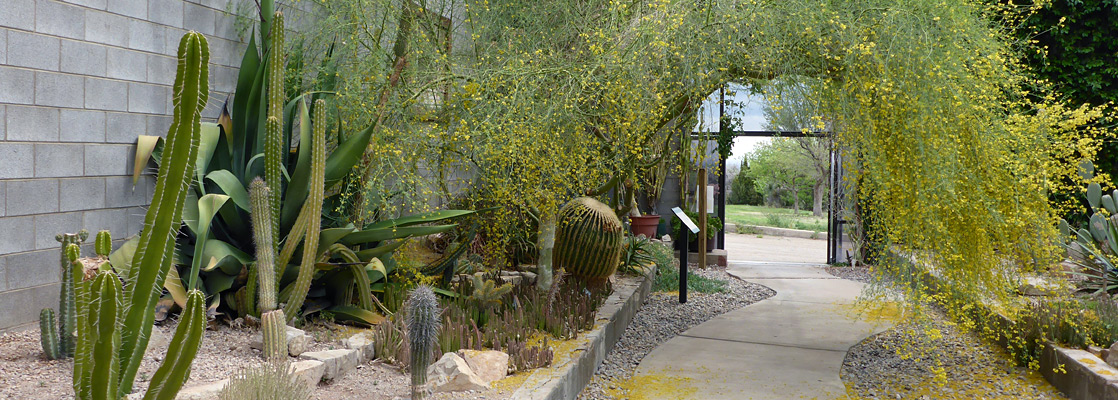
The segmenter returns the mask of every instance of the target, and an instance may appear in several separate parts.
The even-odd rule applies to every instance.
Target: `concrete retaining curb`
[[[817,232],[806,230],[802,230],[782,228],[764,226],[728,224],[735,227],[735,232],[744,233],[743,230],[747,230],[751,233],[773,236],[777,236],[794,237],[808,239],[813,239],[826,240],[828,236],[827,232]]]
[[[556,400],[575,399],[584,387],[589,383],[597,368],[615,345],[649,294],[656,270],[652,267],[649,272],[637,281],[613,287],[614,292],[599,309],[597,315],[597,323],[594,329],[584,333],[574,340],[573,350],[568,354],[557,354],[551,367],[535,370],[513,394],[512,399],[539,400]]]

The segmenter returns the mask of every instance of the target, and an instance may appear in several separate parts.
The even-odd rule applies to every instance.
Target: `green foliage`
[[[285,362],[269,362],[257,366],[244,368],[238,371],[222,389],[218,399],[225,400],[306,400],[311,398],[312,388],[292,373],[290,364]]]
[[[412,291],[406,304],[407,334],[410,352],[411,388],[412,399],[423,399],[426,395],[422,387],[426,382],[428,365],[435,356],[435,346],[441,326],[440,321],[440,308],[434,293],[430,287],[425,285],[421,285]]]
[[[283,310],[271,310],[263,313],[261,319],[261,331],[263,339],[263,355],[265,360],[272,361],[286,360],[288,353],[288,345],[286,339],[286,320]]]
[[[311,154],[311,170],[310,174],[309,194],[295,226],[303,227],[297,231],[305,232],[304,249],[298,275],[294,284],[295,288],[284,309],[286,315],[295,316],[299,314],[312,280],[318,255],[310,249],[317,249],[319,244],[325,172],[325,100],[317,100],[315,106],[315,118],[319,123],[314,125],[310,150]],[[285,257],[284,254],[289,254],[286,247],[281,255],[279,265],[286,265],[287,260],[290,256]],[[289,239],[288,244],[298,243]],[[289,247],[294,250],[294,245]]]
[[[659,266],[656,279],[653,283],[652,290],[658,292],[679,292],[679,269],[675,266],[679,263],[675,260],[675,262]],[[726,292],[726,282],[697,275],[689,269],[687,277],[689,292],[708,293],[721,293]]]
[[[733,178],[730,184],[730,190],[726,200],[728,204],[761,205],[763,202],[763,197],[761,193],[757,191],[757,184],[749,172],[748,159],[743,157],[741,168],[737,175]]]
[[[606,278],[615,272],[620,260],[624,230],[612,209],[608,206],[592,198],[581,197],[570,201],[560,209],[557,215],[557,227],[553,257],[555,269],[561,268],[586,280],[600,280]]]
[[[45,308],[41,310],[39,322],[41,338],[41,346],[45,355],[48,360],[53,360],[61,358],[61,353],[59,341],[59,334],[55,322],[55,317],[53,309],[49,308]]]
[[[640,275],[644,273],[647,266],[656,261],[653,252],[653,247],[662,245],[654,244],[648,237],[642,236],[627,236],[623,248],[622,257],[619,269],[622,272],[635,275]]]
[[[1096,295],[1118,292],[1118,269],[1114,266],[1118,258],[1118,212],[1113,199],[1118,196],[1118,191],[1104,196],[1098,183],[1090,183],[1086,191],[1091,214],[1087,229],[1073,230],[1065,220],[1059,221],[1060,243],[1064,248],[1068,259],[1078,268],[1073,273],[1083,278],[1078,283],[1080,288]]]
[[[707,230],[706,232],[708,240],[714,239],[718,231],[722,230],[724,226],[720,218],[712,214],[707,214]],[[672,235],[679,235],[682,224],[679,218],[673,215],[670,222],[672,231]],[[699,213],[687,210],[685,213],[697,226],[699,223]],[[692,242],[697,240],[697,234],[687,232]]]

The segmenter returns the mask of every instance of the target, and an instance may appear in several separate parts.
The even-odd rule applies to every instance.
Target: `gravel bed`
[[[724,269],[698,269],[696,264],[689,269],[695,274],[727,282],[728,292],[715,294],[689,292],[688,303],[678,304],[678,295],[673,293],[652,293],[644,303],[616,345],[597,370],[592,380],[580,394],[578,399],[612,399],[606,391],[616,388],[623,382],[631,378],[640,361],[657,346],[690,328],[714,317],[772,296],[776,293],[767,287],[743,281],[727,274]]]
[[[1038,372],[1017,366],[1014,360],[998,346],[989,344],[973,333],[952,323],[940,310],[928,306],[923,323],[906,320],[891,329],[866,339],[851,348],[844,359],[840,374],[851,398],[882,399],[1062,399],[1066,398],[1047,382]],[[865,268],[831,267],[828,272],[845,279],[868,282],[869,274]]]
[[[862,283],[872,283],[873,280],[872,275],[868,267],[853,267],[847,266],[845,267],[829,266],[825,270],[832,275],[837,277]]]

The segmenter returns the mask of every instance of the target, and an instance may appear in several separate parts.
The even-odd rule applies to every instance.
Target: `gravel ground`
[[[1042,378],[1039,373],[1020,367],[999,347],[989,345],[974,334],[949,321],[939,310],[929,308],[926,324],[906,321],[889,330],[866,339],[849,350],[844,361],[840,374],[851,398],[884,399],[1061,399],[1066,398]],[[827,270],[838,277],[867,283],[870,275],[864,268],[832,267]]]
[[[643,305],[618,342],[599,368],[590,384],[581,393],[578,399],[611,399],[607,392],[618,387],[632,376],[641,359],[660,344],[690,328],[714,317],[772,296],[775,292],[766,287],[746,282],[728,275],[724,269],[698,269],[696,264],[689,269],[697,274],[727,282],[728,293],[706,294],[690,292],[687,304],[678,304],[677,293],[653,293]]]
[[[0,386],[0,399],[72,399],[72,360],[46,360],[42,354],[39,329],[34,329],[0,335],[0,382],[7,383]],[[250,349],[251,335],[250,331],[235,329],[220,325],[217,330],[206,330],[202,345],[192,367],[188,386],[211,382],[227,378],[243,366],[253,365],[262,362],[258,350]],[[160,333],[154,333],[151,345],[141,364],[134,388],[136,392],[143,392],[148,386],[150,378],[158,367],[177,323],[170,322],[153,328]]]

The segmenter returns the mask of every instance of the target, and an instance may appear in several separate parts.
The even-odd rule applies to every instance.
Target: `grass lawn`
[[[811,210],[802,210],[795,212],[791,209],[743,205],[726,205],[727,222],[740,225],[755,225],[825,232],[827,228],[826,216],[817,218],[812,216]]]

